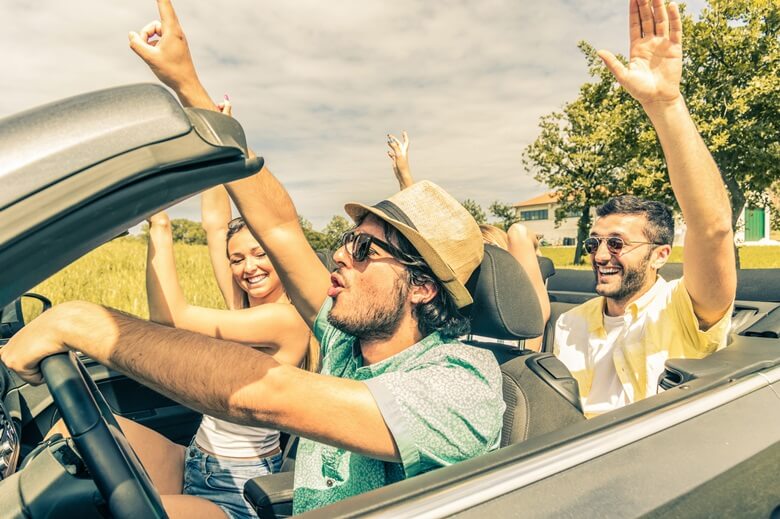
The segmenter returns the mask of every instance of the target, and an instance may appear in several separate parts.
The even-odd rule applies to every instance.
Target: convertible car
[[[502,366],[506,407],[501,448],[487,455],[421,475],[305,514],[311,517],[589,517],[780,517],[780,270],[741,270],[729,347],[702,360],[669,360],[659,384],[663,391],[656,396],[588,421],[582,416],[575,379],[550,352],[554,327],[543,328],[526,279],[502,251],[486,246],[486,259],[469,285],[476,298],[470,312],[477,339],[470,344],[493,351]],[[166,90],[156,85],[131,85],[77,96],[0,120],[0,347],[24,326],[27,300],[47,307],[46,294],[27,294],[39,282],[152,214],[209,187],[252,174],[262,166],[262,158],[247,158],[245,137],[239,123],[219,113],[182,108]],[[45,386],[29,386],[0,364],[0,518],[89,517],[165,517],[158,494],[112,416],[112,412],[147,425],[177,442],[187,443],[197,427],[201,415],[79,354],[60,355],[44,360]],[[290,515],[296,438],[286,436],[284,471],[248,482],[244,493],[262,518]],[[553,305],[552,323],[559,313],[594,296],[593,276],[589,271],[547,269],[548,289]],[[73,439],[43,437],[60,416],[66,422]],[[543,353],[522,349],[522,340],[544,333]],[[662,272],[667,278],[681,275],[679,265],[669,265]]]

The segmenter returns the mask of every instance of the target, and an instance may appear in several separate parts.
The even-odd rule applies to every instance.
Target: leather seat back
[[[503,447],[554,431],[585,419],[580,406],[578,385],[565,366],[553,355],[546,353],[534,353],[517,357],[501,365],[504,399],[507,407],[504,414],[501,446]]]

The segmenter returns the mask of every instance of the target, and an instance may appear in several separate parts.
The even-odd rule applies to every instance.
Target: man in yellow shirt
[[[596,291],[600,296],[562,315],[556,324],[554,350],[578,381],[586,416],[593,416],[642,399],[657,393],[658,380],[668,358],[700,358],[725,346],[736,289],[736,272],[731,223],[732,212],[720,173],[693,123],[679,88],[682,69],[682,22],[677,4],[655,0],[632,1],[630,16],[630,63],[627,68],[606,50],[598,53],[620,84],[640,103],[656,129],[667,163],[671,184],[687,226],[682,278],[668,283],[657,275],[671,254],[674,226],[670,210],[661,204],[629,196],[612,199],[599,209],[590,237],[585,242],[596,278]]]

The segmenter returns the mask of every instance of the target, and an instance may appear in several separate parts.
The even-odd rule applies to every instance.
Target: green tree
[[[780,3],[776,0],[711,0],[697,21],[684,15],[685,51],[683,65],[682,90],[691,113],[720,170],[729,194],[733,211],[732,223],[735,230],[738,218],[748,201],[765,199],[765,192],[780,176]],[[581,260],[581,242],[590,227],[590,208],[615,195],[630,193],[674,205],[664,161],[655,133],[641,109],[623,90],[614,88],[614,80],[595,56],[590,45],[580,43],[593,75],[598,81],[582,85],[578,99],[564,106],[563,110],[543,117],[540,123],[541,135],[525,150],[524,163],[536,171],[536,178],[558,191],[563,206],[556,216],[575,211],[582,212],[578,224],[578,245],[574,262]]]
[[[510,205],[502,203],[498,201],[494,201],[489,208],[490,211],[493,216],[499,219],[496,225],[506,231],[512,225],[520,220],[514,208]]]
[[[205,230],[203,228],[200,223],[185,219],[173,219],[171,222],[171,228],[174,242],[203,245],[207,243]]]
[[[180,243],[203,245],[207,243],[205,231],[199,222],[195,222],[187,219],[180,218],[171,220],[171,227],[173,242]],[[148,241],[149,229],[148,222],[142,228],[142,235]]]
[[[481,206],[475,201],[471,199],[465,199],[462,203],[463,207],[470,213],[478,224],[487,224],[487,217],[485,212]]]
[[[780,3],[776,0],[709,0],[709,7],[703,10],[697,22],[687,15],[684,19],[685,49],[682,88],[691,113],[720,170],[729,194],[733,211],[732,224],[736,231],[737,219],[748,201],[761,196],[780,176]]]
[[[771,207],[771,227],[772,231],[780,231],[780,181],[776,181],[770,188],[768,195],[770,207]]]
[[[581,86],[577,99],[564,105],[563,110],[543,116],[539,124],[541,131],[536,140],[524,150],[523,161],[527,168],[535,171],[535,178],[558,192],[559,206],[555,215],[557,223],[572,213],[578,214],[578,228],[574,259],[575,265],[582,262],[582,243],[589,233],[591,225],[591,210],[611,197],[628,193],[655,199],[667,203],[674,202],[655,133],[640,108],[627,93],[616,85],[614,79],[589,44],[582,42],[578,46],[586,57],[590,75],[596,80]]]
[[[322,234],[324,235],[326,247],[329,250],[335,250],[340,245],[340,241],[343,234],[354,226],[351,222],[342,216],[336,215],[330,221],[323,230]]]
[[[326,236],[322,233],[314,230],[310,221],[299,215],[299,222],[303,230],[305,236],[311,247],[315,250],[322,250],[328,248]]]

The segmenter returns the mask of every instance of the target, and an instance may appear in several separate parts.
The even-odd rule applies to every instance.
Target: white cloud
[[[349,200],[377,201],[396,189],[385,149],[385,133],[410,130],[412,167],[418,178],[429,178],[445,186],[457,199],[472,198],[486,206],[494,199],[512,203],[544,190],[525,172],[520,159],[523,148],[535,138],[538,119],[574,97],[587,76],[585,63],[575,44],[581,40],[622,53],[627,52],[627,13],[625,0],[550,0],[539,2],[509,0],[417,2],[410,1],[279,2],[238,0],[226,5],[202,0],[181,0],[176,5],[202,79],[215,99],[228,91],[252,145],[287,186],[301,213],[320,227]],[[4,53],[4,72],[0,90],[0,116],[71,95],[115,85],[155,80],[145,66],[128,48],[126,34],[158,16],[152,0],[73,0],[69,2],[5,0],[0,6],[0,18],[5,21],[0,40]],[[171,213],[198,220],[198,203],[186,202]],[[693,12],[702,8],[703,0],[690,3]]]

